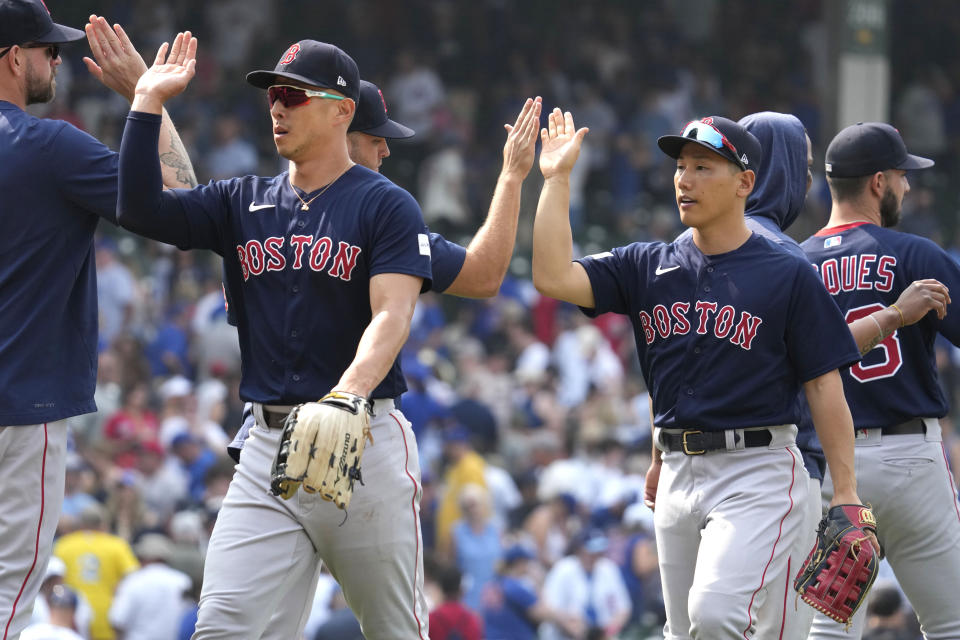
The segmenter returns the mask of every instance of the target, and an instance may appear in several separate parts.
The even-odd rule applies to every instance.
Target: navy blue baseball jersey
[[[806,256],[797,241],[783,232],[796,219],[806,199],[807,147],[805,128],[796,117],[786,114],[764,112],[746,116],[740,121],[760,142],[765,154],[764,162],[758,174],[754,188],[747,200],[745,215],[746,226],[755,233],[769,240],[781,248],[806,260]],[[798,400],[801,417],[797,424],[798,430],[796,441],[809,474],[813,477],[822,480],[826,461],[814,427],[804,394],[801,390]],[[682,236],[692,236],[692,230],[687,229]]]
[[[464,263],[466,255],[466,249],[460,245],[449,241],[439,234],[431,232],[429,236],[431,257],[431,267],[432,281],[431,290],[437,293],[442,293],[451,285],[458,275]],[[230,325],[237,326],[236,316],[228,290],[224,286],[224,292],[227,317],[227,321]],[[224,281],[226,276],[224,271]]]
[[[817,269],[825,287],[849,322],[891,305],[914,280],[934,277],[953,291],[960,291],[960,267],[939,246],[924,238],[862,222],[822,230],[801,245]],[[843,373],[844,390],[857,428],[874,428],[894,425],[916,417],[943,417],[948,411],[948,403],[939,385],[934,350],[935,336],[940,333],[956,345],[960,345],[960,313],[949,312],[942,321],[931,311],[918,323],[899,329],[882,341],[857,364]]]
[[[96,381],[97,345],[97,300],[93,237],[100,217],[116,223],[118,155],[89,135],[64,121],[39,119],[8,102],[0,101],[0,191],[2,198],[0,210],[0,325],[0,425],[38,424],[96,411],[93,395]]]
[[[605,253],[580,259],[591,281],[596,307],[583,310],[590,316],[611,312],[628,315],[633,326],[642,371],[653,399],[654,423],[661,428],[698,428],[712,430],[795,423],[799,420],[797,393],[802,383],[859,360],[858,350],[842,317],[808,262],[783,250],[755,233],[734,252],[705,256],[688,236],[671,243],[636,243]]]
[[[160,117],[131,111],[121,147],[118,216],[122,226],[145,236],[183,248],[210,249],[224,257],[226,284],[237,320],[243,371],[239,394],[244,400],[272,404],[293,404],[315,400],[334,386],[355,357],[358,343],[371,318],[369,283],[370,277],[391,272],[424,278],[424,290],[430,286],[430,244],[418,204],[407,192],[371,170],[355,164],[304,210],[286,172],[269,179],[251,176],[211,182],[191,190],[160,191],[159,166],[145,151],[157,142]],[[398,397],[406,388],[398,359],[370,397]],[[299,194],[308,202],[315,194]]]

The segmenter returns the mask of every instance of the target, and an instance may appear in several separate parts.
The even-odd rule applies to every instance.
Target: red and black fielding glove
[[[864,600],[878,573],[880,556],[866,535],[868,531],[876,535],[876,521],[871,509],[862,505],[839,505],[830,509],[819,524],[817,541],[795,579],[794,586],[802,599],[817,610],[838,622],[849,624],[852,617]]]

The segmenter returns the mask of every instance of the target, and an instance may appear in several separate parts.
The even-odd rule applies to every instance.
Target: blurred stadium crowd
[[[242,80],[246,70],[270,67],[289,44],[305,36],[337,43],[357,59],[362,75],[382,87],[392,118],[418,131],[411,142],[394,144],[382,172],[415,194],[429,227],[465,244],[483,220],[500,164],[503,130],[528,96],[542,95],[547,109],[560,104],[590,130],[572,187],[572,216],[578,246],[584,255],[636,240],[671,239],[681,231],[673,200],[670,163],[655,148],[656,136],[677,130],[694,116],[721,114],[736,118],[761,109],[794,113],[804,122],[815,145],[815,186],[791,235],[803,240],[825,222],[830,200],[822,175],[822,150],[831,137],[821,108],[827,64],[822,0],[775,3],[688,1],[559,3],[488,0],[471,3],[373,0],[318,4],[304,1],[216,0],[199,5],[189,0],[57,3],[58,21],[78,27],[92,11],[124,25],[146,59],[178,30],[190,28],[200,39],[197,78],[170,109],[202,181],[252,173],[272,175],[283,169],[270,139],[265,97]],[[647,400],[627,319],[609,314],[591,322],[575,309],[538,296],[529,281],[530,236],[540,174],[535,168],[525,186],[516,258],[498,297],[480,302],[427,294],[421,297],[402,362],[410,387],[401,407],[416,429],[424,475],[423,531],[437,638],[461,605],[510,638],[536,638],[531,621],[503,612],[506,600],[542,604],[543,638],[658,638],[663,621],[651,513],[641,502],[651,442]],[[98,413],[74,418],[62,522],[37,619],[49,616],[63,602],[59,581],[79,590],[82,602],[71,602],[91,639],[113,639],[111,624],[126,631],[125,637],[187,638],[192,628],[190,604],[163,593],[199,594],[204,546],[234,469],[225,448],[240,424],[239,357],[235,330],[225,322],[218,256],[175,250],[102,225],[97,254],[100,318]],[[937,160],[937,168],[912,177],[901,228],[929,237],[960,257],[957,185],[960,160],[960,57],[943,55],[960,29],[960,14],[950,2],[893,0],[891,25],[892,119],[912,151]],[[58,98],[39,113],[71,121],[117,149],[128,105],[89,76],[81,63],[86,44],[66,48],[58,79]],[[323,577],[307,632],[307,639],[357,637],[331,578]],[[875,625],[910,627],[895,588],[877,585]],[[944,343],[940,365],[956,408],[960,354]],[[960,457],[954,414],[943,420],[955,463]],[[165,621],[164,635],[136,636],[144,621]],[[590,589],[606,589],[603,608],[588,606]]]

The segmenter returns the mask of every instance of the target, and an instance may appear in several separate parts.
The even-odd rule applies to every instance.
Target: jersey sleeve
[[[49,149],[49,165],[54,176],[57,187],[66,199],[85,209],[93,212],[112,223],[117,224],[116,209],[118,193],[118,173],[119,155],[92,136],[68,123],[64,124],[52,139]]]
[[[607,312],[613,312],[623,314],[629,313],[629,303],[628,296],[624,287],[625,275],[624,270],[636,266],[630,254],[623,248],[618,248],[611,251],[584,257],[574,260],[584,267],[590,280],[595,302],[595,306],[591,309],[580,307],[582,311],[591,318]]]
[[[399,188],[391,188],[384,195],[378,207],[378,213],[374,218],[373,240],[369,265],[369,273],[371,277],[385,273],[395,273],[416,276],[424,279],[422,291],[429,291],[432,278],[430,244],[427,229],[423,222],[420,207],[409,193]]]
[[[123,136],[119,158],[119,194],[116,206],[118,222],[126,229],[151,239],[174,245],[182,249],[210,249],[223,255],[221,230],[229,212],[229,203],[221,182],[213,182],[191,189],[163,190],[159,158],[156,152],[161,122],[159,115],[130,111]]]
[[[785,334],[788,356],[793,364],[795,373],[801,382],[806,382],[831,371],[851,365],[860,360],[859,351],[841,312],[823,285],[814,268],[804,260],[798,259],[789,306]]]
[[[954,259],[935,243],[925,238],[917,238],[906,254],[907,262],[907,274],[911,281],[928,278],[935,278],[946,286],[952,294],[960,292],[960,266]],[[960,346],[960,309],[953,308],[951,304],[945,317],[941,321],[932,311],[922,320],[933,324],[936,330],[956,346]]]
[[[430,232],[429,236],[431,256],[432,284],[432,290],[438,293],[442,293],[448,289],[457,278],[465,262],[466,254],[466,248],[450,241],[439,234]]]

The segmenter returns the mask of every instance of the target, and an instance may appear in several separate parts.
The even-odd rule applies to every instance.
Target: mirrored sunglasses
[[[310,99],[313,97],[337,100],[345,100],[344,96],[329,93],[322,91],[311,90],[289,85],[273,85],[267,89],[269,105],[272,107],[275,102],[280,101],[283,106],[287,108],[301,106],[309,103]]]

